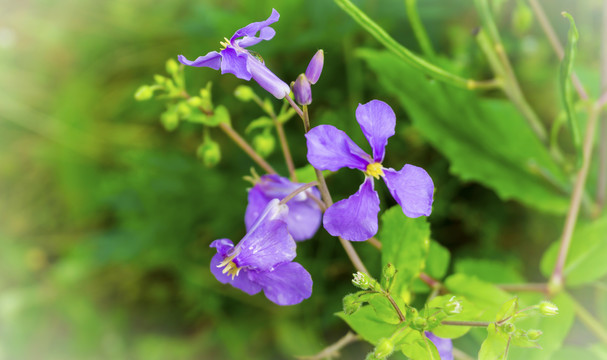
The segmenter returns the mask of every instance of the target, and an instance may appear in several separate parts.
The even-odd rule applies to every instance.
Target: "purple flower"
[[[438,337],[432,333],[426,331],[425,333],[426,337],[432,341],[436,347],[439,353],[441,360],[454,360],[453,353],[453,347],[451,339],[442,338]]]
[[[312,280],[310,274],[298,263],[292,262],[296,255],[296,243],[288,232],[285,220],[288,213],[287,205],[280,205],[278,199],[272,199],[242,239],[235,247],[230,239],[215,240],[210,246],[217,249],[217,253],[213,256],[210,266],[212,274],[222,283],[229,283],[233,286],[251,295],[258,294],[262,289],[267,298],[278,305],[294,305],[310,297],[312,290]]]
[[[221,69],[221,74],[230,73],[241,79],[249,81],[252,78],[263,88],[279,99],[289,95],[290,89],[288,85],[280,79],[266,67],[263,60],[256,53],[246,50],[247,47],[254,45],[263,40],[269,40],[273,38],[275,34],[275,30],[268,26],[278,21],[280,14],[273,8],[272,13],[268,19],[264,21],[252,23],[236,31],[229,41],[226,37],[224,42],[220,42],[223,48],[220,52],[212,51],[203,56],[200,56],[193,61],[188,60],[182,55],[178,55],[178,60],[185,65],[199,67],[209,67],[215,70]]]
[[[359,104],[356,113],[357,120],[372,149],[372,157],[366,153],[349,138],[347,134],[331,125],[320,125],[312,129],[306,134],[308,151],[307,159],[316,169],[335,171],[343,167],[362,170],[365,175],[365,180],[355,194],[334,204],[324,214],[323,225],[332,236],[339,236],[351,241],[363,241],[375,235],[378,229],[379,196],[374,189],[374,178],[382,177],[393,197],[408,217],[428,216],[431,212],[434,186],[430,177],[424,169],[407,164],[399,171],[381,166],[388,138],[395,134],[396,117],[390,106],[380,100],[373,100],[366,104]]]
[[[310,196],[311,194],[320,200],[320,192],[315,188],[310,188],[305,191],[298,194],[287,203],[289,210],[286,219],[287,227],[289,232],[296,241],[306,240],[314,236],[320,226],[322,215],[320,207]],[[304,184],[294,183],[283,177],[276,175],[263,175],[260,180],[254,187],[249,190],[248,199],[248,204],[245,215],[245,222],[247,230],[251,229],[257,219],[269,202],[273,199],[282,199]]]

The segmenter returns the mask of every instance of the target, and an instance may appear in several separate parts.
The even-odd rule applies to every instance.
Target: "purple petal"
[[[233,243],[231,240],[227,239],[223,238],[225,239],[219,239],[212,242],[209,247],[218,249],[217,250],[218,254],[222,255],[224,258],[234,247]]]
[[[373,178],[367,177],[359,189],[358,192],[346,199],[337,202],[327,209],[324,215],[323,222],[325,228],[332,236],[340,236],[346,240],[355,241],[364,241],[375,235],[378,230],[378,222],[377,215],[380,209],[379,204],[379,197],[373,186]]]
[[[233,47],[228,47],[220,52],[222,58],[221,67],[221,74],[232,73],[237,77],[244,80],[250,80],[252,76],[247,66],[247,59],[250,55],[245,52],[237,52]]]
[[[439,353],[441,360],[454,360],[453,353],[453,349],[452,340],[438,337],[431,333],[426,331],[425,334],[428,339],[431,340],[436,347]]]
[[[346,133],[330,125],[320,125],[311,129],[306,135],[308,152],[307,157],[308,161],[317,169],[335,171],[343,167],[355,168],[365,171],[367,166],[371,161],[370,157],[348,137]]]
[[[321,74],[323,68],[324,60],[324,50],[318,50],[311,60],[305,72],[306,77],[311,84],[315,84],[318,80]]]
[[[276,264],[292,260],[296,255],[296,245],[292,237],[287,230],[287,225],[285,221],[288,210],[287,205],[279,205],[279,199],[273,199],[269,203],[264,211],[237,246],[239,252],[235,259],[235,263],[240,267],[247,267],[259,270],[271,270]]]
[[[247,70],[251,75],[252,77],[259,85],[278,99],[282,99],[290,94],[290,86],[280,79],[273,73],[261,62],[253,56],[249,54],[246,61]]]
[[[311,296],[313,283],[310,275],[300,263],[288,262],[277,266],[273,271],[250,273],[253,280],[263,288],[265,296],[273,302],[279,305],[292,305],[297,304]]]
[[[394,113],[390,106],[383,102],[378,100],[373,100],[365,104],[359,104],[356,111],[356,117],[366,138],[369,142],[373,150],[373,158],[375,162],[382,162],[385,154],[385,148],[388,138],[395,134],[395,126],[396,118]]]
[[[304,74],[300,74],[296,79],[294,83],[292,88],[295,100],[299,105],[308,105],[312,103],[312,96],[311,85],[310,83]]]
[[[320,199],[320,192],[315,188],[311,188],[297,195],[287,203],[289,209],[286,219],[288,230],[296,241],[306,240],[314,236],[320,225],[322,214],[318,205],[310,198],[310,193]],[[247,229],[250,229],[269,202],[273,199],[282,199],[286,196],[291,193],[303,184],[293,183],[286,178],[275,175],[264,175],[256,185],[249,190],[247,208],[245,214],[245,222]]]
[[[411,218],[430,215],[433,199],[434,186],[432,180],[426,171],[419,167],[407,164],[399,171],[389,168],[384,168],[384,180],[390,192],[396,201],[402,208],[405,215]]]
[[[185,65],[199,67],[209,67],[215,70],[219,70],[221,63],[221,55],[215,51],[211,51],[205,55],[197,57],[194,61],[190,61],[186,59],[183,55],[178,55],[178,61]]]
[[[261,286],[253,282],[250,278],[249,273],[244,269],[237,276],[232,279],[231,275],[226,274],[222,273],[222,269],[217,266],[223,261],[224,257],[220,253],[216,253],[213,257],[211,261],[210,268],[211,271],[218,281],[224,284],[228,283],[237,288],[245,292],[250,295],[253,295],[261,291]]]
[[[276,32],[272,28],[268,28],[268,25],[272,24],[278,21],[280,16],[278,12],[272,8],[272,12],[268,19],[264,21],[252,23],[236,31],[230,40],[230,43],[235,44],[241,47],[245,47],[253,45],[262,40],[269,40],[273,38]],[[234,41],[242,36],[245,38],[235,43]],[[260,32],[260,36],[256,37],[257,32]]]

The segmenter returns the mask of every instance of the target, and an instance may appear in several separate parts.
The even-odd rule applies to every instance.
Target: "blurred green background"
[[[402,108],[378,83],[374,74],[353,52],[359,47],[381,48],[332,2],[327,0],[251,1],[33,0],[0,4],[0,359],[270,359],[313,354],[342,336],[349,328],[332,314],[341,310],[341,297],[354,289],[348,284],[352,268],[338,243],[321,230],[314,240],[299,244],[297,260],[310,271],[314,280],[314,296],[300,305],[284,308],[273,305],[261,295],[251,297],[216,281],[207,268],[214,251],[207,245],[216,238],[241,239],[248,184],[242,179],[253,163],[218,130],[211,134],[222,146],[222,163],[207,170],[194,154],[202,138],[200,128],[187,123],[168,133],[157,120],[165,105],[156,101],[135,102],[132,95],[139,85],[151,83],[154,74],[164,74],[165,61],[182,54],[191,59],[220,48],[218,42],[249,22],[264,20],[274,6],[281,14],[274,40],[254,46],[274,72],[289,82],[302,72],[317,49],[325,49],[325,67],[320,81],[314,88],[313,123],[331,123],[350,133],[359,144],[365,144],[353,117],[356,105],[378,97],[393,105],[399,119],[397,134],[390,142],[387,161],[396,165],[406,162],[427,168],[438,190],[432,218],[433,237],[451,250],[455,258],[477,257],[499,261],[521,278],[538,279],[537,258],[559,234],[562,218],[534,212],[512,202],[503,202],[490,190],[477,184],[462,182],[448,173],[448,162],[411,127]],[[535,22],[527,30],[512,24],[515,1],[502,1],[499,20],[509,52],[531,102],[545,119],[555,118],[559,110],[556,83],[557,61]],[[419,0],[420,14],[438,51],[469,77],[486,79],[490,73],[470,33],[480,24],[470,1]],[[546,8],[562,39],[569,25],[558,14],[565,9],[575,16],[582,35],[577,71],[592,93],[597,93],[598,45],[598,1],[575,2],[560,0]],[[208,69],[186,68],[187,88],[193,93],[212,80],[214,101],[229,107],[234,128],[242,133],[250,120],[264,114],[252,103],[239,103],[232,94],[240,79]],[[401,0],[358,1],[359,5],[403,44],[418,52]],[[331,177],[329,185],[338,200],[354,192],[361,179],[345,170]],[[298,167],[306,164],[302,126],[295,118],[285,127]],[[379,254],[366,244],[355,244],[370,268],[378,270]],[[347,348],[344,357],[362,358],[370,346],[359,344]],[[268,160],[285,173],[278,149]],[[392,204],[385,188],[380,188],[384,208]],[[266,95],[256,84],[251,84],[260,95]]]

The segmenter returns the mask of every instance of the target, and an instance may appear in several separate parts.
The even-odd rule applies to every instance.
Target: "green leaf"
[[[351,315],[346,315],[342,312],[336,313],[337,316],[341,318],[358,334],[365,340],[375,345],[382,338],[390,337],[398,328],[398,325],[387,323],[379,319],[379,318],[375,310],[370,306],[363,306],[360,310]]]
[[[477,307],[485,311],[484,318],[492,320],[502,305],[511,299],[511,295],[495,286],[489,283],[483,281],[475,277],[462,274],[454,274],[446,279],[445,285],[449,291],[453,294],[464,297]]]
[[[562,103],[568,119],[573,142],[578,155],[578,161],[581,165],[581,142],[579,126],[575,113],[575,110],[573,104],[571,75],[573,71],[573,66],[576,53],[576,48],[579,37],[578,31],[572,16],[566,12],[562,12],[562,15],[568,19],[570,23],[570,27],[568,33],[568,38],[564,56],[561,63],[559,75],[559,91]]]
[[[550,300],[559,307],[559,315],[547,317],[543,316],[535,316],[524,319],[517,323],[517,327],[528,329],[540,329],[543,333],[537,343],[543,348],[541,350],[531,349],[512,348],[510,352],[512,359],[541,360],[545,360],[552,359],[552,354],[561,347],[571,328],[575,319],[574,304],[567,293],[562,293]],[[542,297],[538,296],[538,302]]]
[[[400,320],[396,311],[388,299],[384,296],[375,296],[368,300],[370,306],[375,310],[378,319],[384,322],[392,324],[399,324]]]
[[[576,286],[589,283],[601,278],[607,274],[607,231],[607,216],[604,216],[590,223],[581,223],[577,226],[572,238],[568,254],[563,271],[568,286]],[[541,271],[547,277],[549,277],[554,268],[560,245],[560,240],[553,243],[545,253],[541,261]]]
[[[445,86],[430,80],[414,68],[405,64],[390,53],[363,49],[357,52],[378,76],[381,84],[387,91],[397,97],[410,116],[414,126],[436,149],[449,159],[452,172],[465,181],[477,181],[493,189],[504,200],[514,199],[526,205],[551,213],[563,214],[568,207],[568,197],[564,193],[567,188],[568,180],[513,105],[503,100],[481,98],[474,92]]]
[[[270,118],[266,116],[262,116],[250,122],[248,126],[247,126],[245,130],[245,134],[249,134],[252,131],[256,129],[265,129],[274,126],[273,122]]]
[[[475,276],[484,281],[495,283],[520,283],[524,282],[524,278],[520,274],[513,265],[493,260],[469,258],[465,258],[463,259],[458,259],[454,266],[454,272],[468,275]]]
[[[518,308],[518,297],[516,297],[504,303],[496,315],[495,320],[496,321],[501,321],[508,318],[512,317],[517,310]]]
[[[496,329],[495,324],[490,324],[487,329],[488,335],[484,342],[482,343],[478,358],[480,360],[498,360],[505,359],[504,355],[508,346],[508,336],[502,333]]]
[[[382,267],[389,263],[393,264],[398,272],[397,273],[391,291],[398,295],[402,296],[408,291],[412,281],[419,276],[425,265],[425,261],[430,245],[430,227],[425,217],[414,218],[409,218],[404,215],[400,206],[394,206],[386,211],[381,217],[382,225],[379,235],[382,245]]]
[[[448,269],[451,256],[449,250],[436,241],[432,240],[431,239],[430,243],[428,255],[427,257],[425,270],[428,275],[435,279],[442,279],[446,274]]]
[[[418,331],[410,331],[399,344],[403,353],[412,360],[439,360],[441,359],[438,351],[435,345],[428,338]]]

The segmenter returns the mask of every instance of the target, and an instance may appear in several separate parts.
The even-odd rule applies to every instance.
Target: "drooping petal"
[[[297,195],[287,203],[289,209],[286,219],[288,230],[293,237],[295,241],[307,240],[313,236],[319,228],[322,215],[320,208],[310,196],[313,195],[320,199],[320,192],[315,188],[311,188]],[[247,208],[245,214],[245,222],[247,229],[250,229],[269,202],[273,199],[282,199],[304,184],[294,183],[285,178],[275,175],[264,175],[256,185],[249,190]]]
[[[431,340],[436,347],[439,353],[441,360],[454,360],[453,353],[453,347],[451,339],[441,338],[437,336],[430,332],[425,331],[425,334],[428,339]]]
[[[433,199],[434,185],[432,180],[425,170],[413,165],[407,164],[399,171],[389,168],[384,168],[384,180],[390,192],[396,201],[401,207],[406,216],[413,218],[430,215]]]
[[[286,217],[288,213],[288,209],[286,205],[279,205],[279,199],[273,199],[268,204],[266,208],[237,246],[238,254],[235,259],[235,263],[240,267],[246,267],[260,270],[268,270],[273,268],[276,264],[292,260],[296,255],[296,245],[287,228]]]
[[[268,28],[269,25],[278,21],[280,16],[278,12],[273,8],[271,15],[264,21],[252,23],[236,31],[230,40],[230,42],[244,48],[255,44],[262,40],[269,40],[273,38],[276,32],[272,28]],[[235,43],[235,40],[242,37],[244,38]],[[259,31],[260,33],[259,37],[255,37]]]
[[[383,101],[373,100],[365,104],[359,104],[356,111],[356,118],[365,136],[369,142],[373,150],[373,158],[375,162],[382,162],[384,157],[386,144],[389,137],[395,135],[395,127],[396,117],[391,107]]]
[[[282,99],[290,94],[290,86],[280,79],[273,73],[260,61],[248,53],[246,63],[248,72],[250,73],[252,77],[259,85],[278,99]]]
[[[252,76],[247,66],[247,59],[250,55],[244,52],[237,52],[233,47],[228,47],[220,52],[222,58],[221,67],[221,74],[229,73],[233,74],[237,77],[244,80],[250,80]]]
[[[229,239],[223,238],[225,239],[219,239],[212,242],[209,247],[214,248],[216,248],[218,253],[219,254],[223,256],[228,256],[228,254],[234,247],[233,242]]]
[[[251,273],[251,276],[257,284],[261,285],[267,298],[278,305],[292,305],[297,304],[311,296],[313,283],[310,275],[300,263],[288,262],[279,265],[272,271]]]
[[[355,194],[334,204],[326,210],[323,220],[323,224],[326,230],[333,236],[340,236],[346,240],[355,241],[364,241],[375,235],[378,230],[378,220],[377,215],[380,209],[379,204],[379,197],[373,186],[373,179],[368,176]]]
[[[222,256],[219,252],[214,255],[211,261],[210,268],[211,271],[218,281],[224,284],[228,283],[237,288],[245,292],[250,295],[253,295],[261,291],[261,286],[255,283],[251,280],[247,271],[243,269],[233,280],[231,275],[222,272],[222,268],[217,267],[224,260],[224,256]]]
[[[197,57],[194,61],[190,61],[186,59],[183,55],[178,55],[178,61],[183,64],[188,66],[201,67],[209,67],[215,70],[219,70],[221,63],[221,54],[215,51],[211,51],[205,55]]]
[[[369,163],[371,162],[371,158],[357,145],[352,141],[346,133],[330,125],[320,125],[311,129],[306,135],[308,152],[307,157],[308,161],[317,169],[335,171],[343,167],[355,168],[364,171]]]

